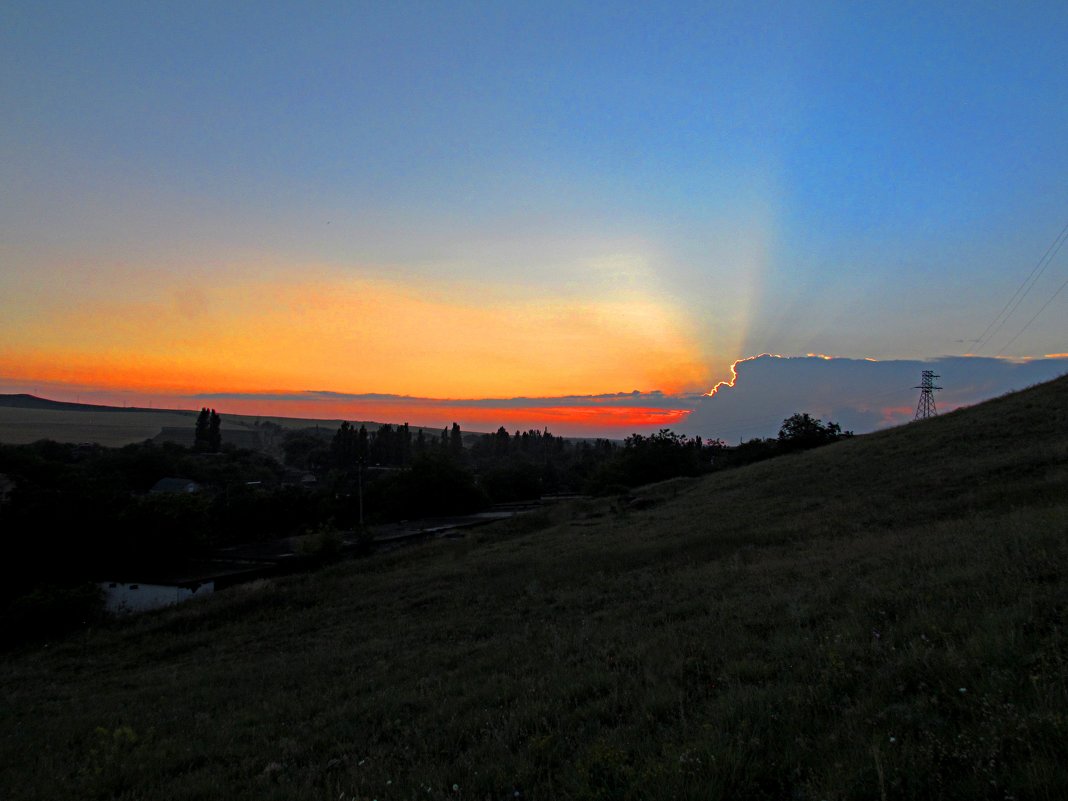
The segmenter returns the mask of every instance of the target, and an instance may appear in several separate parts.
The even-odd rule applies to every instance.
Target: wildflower
[[[458,784],[454,783],[452,787],[453,791],[456,792],[460,789]]]
[[[896,741],[896,737],[892,736],[889,737],[889,742],[891,743],[895,743]]]
[[[966,689],[965,687],[961,687],[960,689],[959,687],[959,693],[964,694],[968,691]]]

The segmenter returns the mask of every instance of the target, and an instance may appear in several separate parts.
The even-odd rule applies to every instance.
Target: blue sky
[[[911,360],[965,352],[1068,221],[1068,6],[1062,3],[672,4],[669,9],[626,3],[169,4],[12,2],[0,9],[0,256],[1,324],[0,375],[29,380],[38,365],[98,362],[98,383],[118,386],[119,344],[99,330],[82,350],[43,344],[30,319],[76,340],[78,331],[63,328],[70,309],[153,320],[152,304],[170,298],[211,311],[213,286],[239,286],[248,298],[281,281],[390,287],[389,298],[433,296],[443,317],[474,297],[487,306],[523,301],[538,310],[575,305],[565,337],[572,350],[599,347],[584,340],[650,336],[650,327],[672,326],[659,348],[680,352],[675,382],[606,351],[604,370],[563,378],[511,340],[514,390],[460,371],[432,393],[452,397],[536,395],[539,382],[567,394],[696,390],[722,379],[731,361],[764,352]],[[223,387],[224,364],[211,364],[209,392],[333,390],[428,395],[426,388],[387,371],[239,376]],[[1064,292],[1003,355],[1024,357],[1066,352]],[[1068,253],[1062,252],[984,355],[994,355],[1068,276]],[[161,323],[149,352],[122,351],[123,363],[165,365],[158,351],[181,338]],[[253,325],[268,311],[251,308],[216,327]],[[486,336],[475,335],[461,361],[486,360]],[[324,340],[344,338],[305,308],[303,328],[322,326]],[[572,317],[616,319],[586,331]],[[360,334],[373,359],[380,328]],[[63,381],[93,383],[71,366]],[[186,353],[179,367],[208,357]],[[496,353],[485,368],[505,371]]]

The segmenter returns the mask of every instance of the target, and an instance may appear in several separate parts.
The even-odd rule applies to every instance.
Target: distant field
[[[113,448],[155,437],[164,426],[188,426],[192,432],[195,421],[195,412],[126,410],[104,407],[99,410],[42,409],[0,406],[0,443],[23,444],[47,438],[60,442],[93,442]],[[228,414],[222,414],[223,429],[250,429],[256,424],[268,422],[286,429],[301,429],[315,426],[331,430],[337,429],[342,421]],[[366,425],[369,430],[376,430],[381,423],[355,420],[354,425]],[[412,426],[413,434],[419,430],[419,426]],[[435,433],[438,429],[423,429]]]
[[[188,427],[192,433],[195,422],[195,413],[162,410],[156,411],[102,409],[97,411],[0,407],[0,443],[23,444],[48,438],[60,442],[94,442],[106,446],[117,447],[155,437],[166,426]],[[336,429],[341,421],[222,414],[223,429],[247,429],[257,422],[270,422],[288,429],[298,429],[318,425],[323,428]]]
[[[163,426],[194,426],[193,416],[174,412],[45,410],[1,407],[0,412],[0,442],[11,444],[24,444],[47,438],[62,442],[94,442],[107,446],[121,446],[157,436]]]

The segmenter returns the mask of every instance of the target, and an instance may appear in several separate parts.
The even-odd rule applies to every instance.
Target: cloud
[[[572,395],[541,397],[483,398],[452,399],[423,397],[382,393],[346,393],[323,390],[269,393],[240,393],[230,392],[193,394],[187,397],[199,401],[253,400],[310,403],[375,403],[386,402],[399,405],[438,406],[454,408],[497,408],[534,409],[566,407],[617,408],[654,408],[668,410],[692,410],[702,394],[667,394],[661,391],[643,392],[638,391],[589,395]]]
[[[208,405],[228,413],[330,420],[401,422],[434,428],[459,422],[465,430],[492,431],[503,425],[510,430],[547,427],[557,435],[621,438],[635,432],[648,433],[661,428],[733,441],[776,434],[783,418],[801,410],[860,433],[912,420],[916,406],[921,371],[929,368],[940,375],[936,400],[940,412],[971,404],[1068,373],[1068,354],[1025,360],[971,357],[880,361],[816,355],[786,356],[764,354],[736,361],[730,368],[730,380],[718,383],[709,393],[638,391],[612,393],[453,398],[382,393],[352,393],[329,390],[168,393],[108,389],[90,384],[25,380],[0,374],[0,391],[41,393],[57,399],[187,409]]]
[[[1068,372],[1068,359],[1060,356],[1019,361],[978,357],[944,357],[928,360],[895,360],[881,361],[812,355],[795,357],[763,354],[734,362],[731,380],[718,383],[678,427],[685,432],[723,438],[728,442],[760,436],[775,436],[783,419],[801,410],[860,433],[912,420],[916,406],[921,371],[930,369],[940,376],[936,384],[944,388],[934,395],[939,411],[948,411],[1048,380]]]
[[[860,433],[910,421],[915,413],[921,370],[931,369],[940,375],[936,400],[939,411],[948,411],[1056,377],[1068,371],[1068,357],[1049,357],[1020,361],[995,358],[967,357],[881,361],[812,354],[797,357],[765,354],[735,361],[728,380],[720,382],[707,393],[631,392],[578,395],[465,398],[438,398],[376,393],[344,393],[324,390],[282,393],[213,393],[188,396],[200,402],[300,408],[304,414],[347,418],[427,421],[432,425],[453,420],[486,430],[499,426],[543,427],[565,434],[618,436],[664,428],[730,441],[776,435],[783,419],[801,410]]]
[[[205,393],[184,396],[178,405],[191,406],[211,405],[229,411],[264,415],[387,422],[405,422],[428,427],[440,427],[456,421],[466,430],[492,431],[503,425],[509,429],[548,428],[555,433],[570,436],[622,438],[636,431],[653,431],[663,428],[677,428],[700,398],[699,394],[670,394],[659,391],[532,397],[450,399],[378,393],[347,393],[320,390],[301,392],[247,392]]]

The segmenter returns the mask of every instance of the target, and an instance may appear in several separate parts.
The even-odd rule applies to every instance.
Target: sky
[[[1020,364],[1035,360],[1049,377],[1068,371],[1068,249],[1060,250],[1068,217],[1068,7],[1063,3],[673,3],[668,10],[628,3],[57,3],[10,0],[0,13],[0,392],[31,392],[59,399],[194,408],[211,403],[222,411],[444,425],[455,419],[474,429],[546,426],[558,434],[619,436],[660,427],[728,438],[761,414],[739,417],[738,403],[768,410],[752,435],[775,433],[779,411],[824,410],[864,430],[907,420],[923,365],[944,369],[946,409],[1019,387]],[[832,405],[825,398],[828,362],[853,376]]]

